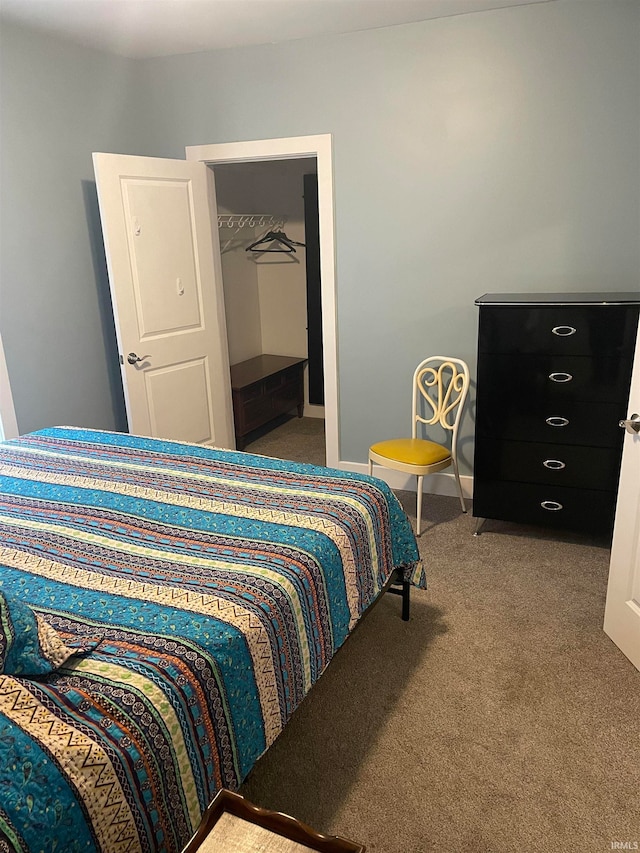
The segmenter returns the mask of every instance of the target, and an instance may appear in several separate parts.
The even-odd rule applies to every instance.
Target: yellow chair
[[[462,510],[466,511],[457,462],[457,435],[462,412],[469,388],[469,368],[463,360],[451,357],[433,356],[422,361],[416,368],[413,379],[412,412],[412,437],[387,440],[373,444],[369,449],[369,474],[373,474],[373,463],[417,476],[417,515],[416,534],[420,536],[423,477],[452,466],[456,479]],[[451,433],[451,448],[418,436],[418,428],[438,424]]]

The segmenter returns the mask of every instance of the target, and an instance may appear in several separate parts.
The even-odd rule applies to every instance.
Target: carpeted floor
[[[298,462],[306,462],[316,465],[324,465],[326,457],[325,452],[324,419],[305,417],[301,418],[285,416],[277,421],[277,425],[274,430],[271,424],[261,431],[257,431],[250,436],[252,440],[245,447],[246,452],[283,458]]]
[[[356,629],[268,753],[260,761],[240,791],[258,805],[292,814],[321,831],[338,834],[365,844],[369,853],[418,853],[422,851],[455,851],[459,853],[594,853],[614,849],[614,842],[640,843],[640,675],[602,632],[609,554],[606,542],[488,521],[480,537],[473,537],[474,519],[461,514],[457,498],[425,497],[421,551],[430,583],[428,591],[413,591],[411,622],[401,622],[399,597],[385,595]],[[415,515],[415,494],[398,493],[409,515]]]

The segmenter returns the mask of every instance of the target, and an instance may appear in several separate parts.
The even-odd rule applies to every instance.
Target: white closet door
[[[129,426],[131,433],[227,447],[235,447],[227,341],[218,242],[213,236],[211,206],[215,211],[215,193],[212,174],[203,163],[99,153],[93,155]]]

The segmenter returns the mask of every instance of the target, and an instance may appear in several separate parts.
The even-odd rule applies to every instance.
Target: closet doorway
[[[223,290],[238,449],[318,465],[325,465],[324,412],[318,218],[316,157],[243,163],[218,164],[214,168]],[[267,370],[283,372],[264,375]],[[262,372],[258,385],[255,377]]]
[[[338,447],[332,168],[330,135],[191,147],[186,149],[187,159],[207,163],[212,175],[214,211],[217,216],[230,365],[243,365],[264,354],[305,359],[303,418],[280,419],[272,432],[268,426],[249,435],[246,450],[336,466],[339,460]],[[287,237],[287,242],[270,241],[251,246],[271,233]]]

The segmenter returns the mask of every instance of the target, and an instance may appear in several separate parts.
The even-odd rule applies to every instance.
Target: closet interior
[[[214,166],[222,272],[237,449],[316,464],[325,463],[324,412],[324,381],[322,367],[322,331],[316,158],[220,164]]]

